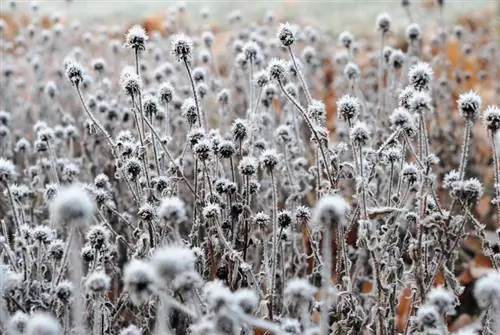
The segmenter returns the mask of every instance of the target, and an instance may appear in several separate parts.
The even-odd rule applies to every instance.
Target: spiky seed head
[[[391,26],[391,17],[386,13],[382,13],[377,17],[376,24],[378,30],[385,34],[386,33],[390,30]]]
[[[15,169],[15,165],[11,161],[6,159],[2,157],[0,157],[0,182],[5,184],[11,182],[16,173]]]
[[[249,156],[245,156],[240,162],[238,166],[238,168],[241,174],[245,176],[250,176],[254,175],[257,171],[258,163],[257,165],[257,160],[253,157]]]
[[[49,210],[52,222],[62,225],[69,225],[76,223],[82,228],[87,225],[90,221],[94,212],[94,204],[90,195],[81,185],[72,185],[58,189],[54,198],[50,201]]]
[[[110,277],[106,273],[102,271],[95,271],[88,276],[85,282],[85,288],[88,293],[99,294],[107,292],[110,289],[111,281]]]
[[[68,58],[64,60],[65,72],[67,77],[73,85],[78,87],[83,81],[83,68],[76,60]]]
[[[420,27],[417,23],[413,23],[409,25],[408,25],[406,29],[406,38],[408,42],[412,42],[417,41],[419,40],[421,36],[421,32]]]
[[[142,26],[138,25],[134,25],[134,26],[130,28],[126,35],[125,42],[126,47],[131,48],[137,51],[144,51],[146,48],[146,43],[148,39],[148,37],[145,30]]]
[[[418,91],[429,90],[430,88],[430,84],[433,78],[434,73],[432,69],[428,63],[420,62],[410,68],[408,75],[409,81],[413,88]]]
[[[360,71],[359,68],[356,64],[352,62],[348,62],[344,68],[344,72],[343,70],[344,75],[347,79],[351,81],[359,79],[360,75]]]
[[[290,46],[295,42],[296,38],[297,29],[293,26],[287,22],[288,23],[281,23],[278,28],[277,35],[278,39],[279,39],[283,46],[288,47]]]
[[[415,114],[424,115],[432,111],[431,98],[429,94],[427,92],[423,91],[415,91],[409,101],[410,108],[409,111]]]
[[[370,132],[366,123],[362,122],[363,121],[358,121],[353,127],[350,132],[350,137],[353,143],[357,146],[362,146],[366,145],[370,138]]]
[[[361,107],[361,105],[358,98],[348,95],[343,95],[337,102],[337,110],[338,116],[346,121],[351,121],[359,115]]]
[[[488,106],[485,111],[483,117],[484,123],[487,129],[494,133],[496,133],[500,128],[500,108],[497,106]]]
[[[148,262],[138,259],[134,259],[125,265],[123,274],[124,290],[129,293],[132,301],[135,305],[140,305],[148,301],[155,289],[155,268]]]
[[[158,214],[160,218],[164,219],[167,223],[174,224],[178,224],[184,221],[187,216],[186,212],[185,203],[179,197],[173,196],[171,197],[163,198],[158,209]]]
[[[466,93],[460,94],[459,98],[457,102],[458,103],[458,107],[464,118],[469,121],[474,122],[480,115],[480,111],[482,103],[481,97],[477,93],[470,91]]]
[[[312,223],[319,227],[329,227],[333,229],[340,225],[347,225],[347,217],[349,210],[350,206],[344,199],[344,198],[338,195],[327,195],[320,198],[313,209],[312,216]]]
[[[177,61],[188,61],[191,59],[192,55],[193,44],[191,38],[183,34],[176,34],[172,39],[171,45],[172,53]]]
[[[268,75],[271,80],[282,81],[286,78],[287,70],[287,66],[288,66],[287,62],[282,59],[278,59],[274,58],[269,62],[268,69]]]
[[[339,43],[348,49],[350,48],[353,42],[353,35],[348,31],[344,31],[339,35],[338,39]]]
[[[154,252],[151,260],[152,264],[155,269],[156,276],[162,280],[158,283],[167,283],[175,279],[180,274],[187,271],[194,271],[196,258],[192,250],[183,246],[171,245],[162,247]]]
[[[56,318],[49,314],[48,313],[36,312],[29,319],[26,326],[26,330],[25,335],[61,335],[62,333],[61,327],[59,323]]]

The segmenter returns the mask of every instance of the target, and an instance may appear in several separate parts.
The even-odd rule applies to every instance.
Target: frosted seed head
[[[152,264],[155,269],[156,276],[157,276],[161,283],[167,283],[175,279],[180,274],[187,271],[194,271],[196,258],[192,250],[183,246],[171,245],[173,246],[164,246],[154,252],[151,260]]]
[[[337,102],[337,110],[338,116],[342,118],[346,121],[350,121],[357,117],[360,113],[361,105],[358,98],[348,95],[343,95]]]
[[[66,187],[60,188],[57,192],[54,198],[50,201],[49,210],[52,222],[62,225],[67,225],[73,223],[77,223],[82,228],[90,222],[94,211],[94,205],[90,194],[80,185],[72,185]]]
[[[246,156],[239,162],[238,169],[242,175],[246,176],[250,176],[254,175],[257,171],[258,165],[257,161],[254,157]]]
[[[97,271],[90,274],[87,278],[85,282],[85,288],[88,293],[100,294],[106,292],[110,289],[111,281],[110,277],[106,273],[102,271]]]
[[[24,313],[23,312],[18,310],[13,314],[8,322],[7,333],[7,334],[12,335],[18,335],[25,334],[25,332],[29,318],[28,314]]]
[[[480,115],[480,111],[482,103],[481,97],[476,93],[471,91],[466,93],[461,94],[457,102],[458,103],[458,107],[464,118],[469,121],[475,121]]]
[[[417,23],[413,23],[409,25],[408,25],[406,29],[406,37],[408,42],[418,41],[419,40],[421,36],[421,32],[420,27]]]
[[[248,135],[249,129],[246,120],[242,119],[235,119],[231,127],[231,131],[234,140],[239,142],[244,140]]]
[[[350,132],[350,137],[353,143],[357,146],[362,146],[366,145],[370,138],[370,132],[366,123],[359,121],[353,126],[353,127]]]
[[[155,290],[155,269],[150,263],[137,259],[133,259],[124,267],[123,278],[124,286],[125,284],[124,290],[129,293],[132,301],[135,305],[140,305],[148,301],[149,298]]]
[[[166,221],[167,223],[172,224],[178,224],[186,220],[187,216],[186,212],[185,203],[179,198],[175,196],[163,198],[158,209],[158,213],[159,217]]]
[[[391,26],[391,17],[386,13],[381,13],[377,18],[376,23],[377,29],[383,33],[387,33],[390,30]]]
[[[191,38],[183,34],[176,34],[173,38],[171,43],[172,53],[177,61],[190,61],[192,54],[193,44]]]
[[[261,155],[260,160],[261,164],[266,171],[271,172],[275,170],[279,164],[280,159],[278,153],[273,149],[266,149]]]
[[[268,75],[271,80],[282,81],[286,78],[288,66],[287,62],[281,59],[275,59],[277,58],[270,60],[268,67],[267,72],[268,70]]]
[[[349,49],[353,42],[353,36],[349,31],[345,31],[341,33],[338,38],[339,43],[345,47],[345,48]]]
[[[126,44],[125,42],[126,47],[131,48],[138,51],[142,51],[146,49],[146,43],[148,39],[148,37],[145,30],[142,26],[138,25],[134,25],[134,26],[130,28],[126,35]]]
[[[297,31],[296,27],[293,26],[287,22],[288,23],[281,23],[278,28],[277,35],[278,39],[279,39],[283,46],[288,47],[290,46],[295,42],[296,38]]]
[[[349,205],[341,196],[337,195],[327,195],[319,199],[313,210],[312,215],[312,223],[319,227],[330,227],[333,229],[340,225],[347,225],[347,218],[349,210]]]
[[[75,60],[68,58],[64,60],[65,72],[67,77],[73,85],[78,87],[83,81],[83,69],[79,63]]]
[[[37,312],[31,316],[28,321],[26,327],[26,335],[61,335],[62,331],[59,323],[56,318],[49,314]]]
[[[12,162],[12,161],[5,159],[2,157],[0,157],[0,183],[8,183],[12,181],[16,173],[15,170],[15,166]]]
[[[354,63],[352,62],[348,62],[345,67],[343,72],[345,77],[349,80],[351,81],[359,79],[360,75],[360,71],[358,66]]]
[[[482,308],[487,308],[491,306],[496,306],[497,309],[500,305],[500,272],[496,271],[489,274],[477,280],[473,292],[478,304]]]
[[[428,63],[420,62],[410,68],[408,75],[410,84],[414,89],[418,91],[429,90],[431,81],[432,81],[434,72]]]
[[[234,299],[236,303],[241,309],[245,314],[253,315],[253,314],[257,309],[259,305],[259,299],[254,290],[243,288],[234,292]]]
[[[484,114],[484,118],[483,116],[484,123],[488,130],[489,130],[494,133],[496,133],[500,128],[500,108],[497,106],[488,106],[485,111]]]
[[[414,92],[409,101],[410,111],[411,112],[415,114],[421,115],[425,115],[432,111],[431,97],[430,96],[427,92],[423,91],[417,91],[415,92]]]
[[[406,56],[404,52],[398,49],[399,50],[394,50],[391,54],[389,58],[389,63],[392,68],[396,70],[401,69],[403,66],[405,62],[406,58]]]
[[[142,333],[140,329],[135,325],[132,324],[125,328],[120,331],[119,335],[141,335]]]
[[[416,316],[416,320],[420,327],[424,329],[435,329],[439,327],[443,322],[442,318],[439,313],[435,306],[429,305],[422,305],[418,310]]]
[[[212,203],[210,203],[203,208],[202,213],[203,217],[208,220],[212,219],[216,219],[219,217],[220,213],[220,206],[216,204]]]
[[[122,70],[120,77],[119,83],[122,88],[128,95],[132,96],[139,93],[142,86],[142,83],[140,78],[132,67],[128,66]]]
[[[427,295],[426,300],[426,304],[430,305],[435,307],[440,315],[455,315],[455,308],[457,304],[456,298],[453,292],[444,288],[443,286],[439,286],[432,289]]]

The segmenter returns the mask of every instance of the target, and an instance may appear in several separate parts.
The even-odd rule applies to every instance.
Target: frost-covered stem
[[[332,266],[332,239],[331,235],[332,233],[331,229],[328,224],[325,228],[322,240],[323,258],[321,294],[321,300],[322,302],[321,311],[320,334],[329,334],[329,316],[328,318],[330,303],[330,293]]]
[[[144,127],[141,131],[141,123],[144,125],[144,121],[145,117],[142,109],[141,94],[139,91],[138,96],[139,99],[138,104],[135,104],[134,98],[132,94],[132,105],[138,107],[138,111],[140,116],[141,122],[139,124],[139,117],[137,114],[136,109],[134,109],[134,115],[141,145],[141,147],[146,150],[145,154],[140,156],[141,161],[143,164],[145,176],[147,181],[147,186],[151,186],[149,178],[148,167],[147,148],[146,148],[144,139],[145,131]]]
[[[500,164],[499,160],[496,140],[495,135],[492,131],[491,136],[492,147],[493,159],[494,173],[495,183],[494,187],[495,191],[496,202],[497,208],[497,220],[499,223],[499,227],[500,225]]]
[[[195,223],[196,225],[197,219],[197,211],[198,191],[198,160],[195,156],[194,159],[193,175],[194,183],[194,192],[193,211],[193,223]]]
[[[249,106],[248,111],[248,117],[251,124],[253,112],[253,94],[254,96],[253,87],[253,68],[254,66],[252,57],[250,57],[249,62],[249,66],[250,70],[249,73],[249,97],[248,102]]]
[[[459,169],[459,176],[460,180],[463,180],[465,173],[468,155],[470,137],[472,128],[472,122],[468,120],[467,121],[464,136],[464,141],[462,147],[462,152]]]
[[[82,286],[81,282],[84,274],[82,260],[80,254],[83,244],[82,237],[75,222],[75,225],[72,229],[73,240],[74,244],[69,248],[70,268],[70,276],[74,291],[72,302],[72,313],[76,330],[75,335],[81,335],[86,334],[84,319],[85,319],[84,310],[85,303],[84,303]]]
[[[60,183],[57,171],[57,163],[55,153],[51,145],[50,146],[50,141],[47,141],[47,146],[49,153],[49,154],[51,161],[51,169],[55,183],[58,184]]]
[[[102,324],[103,314],[102,310],[105,308],[103,303],[103,299],[100,295],[96,300],[94,307],[93,331],[93,334],[102,334],[102,332],[101,331],[104,325]]]
[[[392,185],[394,174],[394,162],[391,161],[390,166],[390,170],[388,184],[388,190],[387,205],[389,206],[391,205],[391,201]]]
[[[144,113],[142,103],[142,97],[141,92],[138,92],[138,99],[141,116],[141,128],[144,138],[145,136],[145,132],[144,117]],[[135,51],[135,55],[136,73],[139,78],[140,76],[139,57],[139,51],[136,47]],[[149,186],[149,181],[148,184]]]
[[[315,128],[307,113],[297,100],[291,96],[285,89],[281,80],[277,80],[282,91],[285,95],[296,107],[299,111],[306,122],[316,141],[321,153],[325,166],[326,173],[330,182],[332,188],[336,188],[336,184],[329,170],[328,166],[329,166],[323,146],[321,145],[322,141],[321,141]]]
[[[106,138],[110,145],[112,150],[115,157],[116,158],[118,158],[115,151],[115,147],[116,147],[110,135],[109,134],[100,123],[88,109],[83,99],[79,85],[75,85],[76,89],[83,107],[87,115],[96,126],[103,134]]]
[[[158,154],[156,146],[156,140],[153,136],[152,138],[153,152],[155,161],[155,165],[154,163],[157,173],[157,175],[160,176],[160,170],[159,163]],[[151,114],[150,118],[150,122],[152,125],[153,120],[152,120],[153,118]]]
[[[316,199],[319,200],[320,198],[321,181],[320,170],[319,151],[319,150],[317,147],[315,151],[315,155],[316,173]]]
[[[312,100],[312,98],[309,90],[305,80],[302,73],[299,68],[295,57],[293,52],[291,46],[288,46],[288,50],[294,66],[295,70],[303,88],[306,98],[308,104],[311,104]]]
[[[237,317],[242,321],[255,328],[260,328],[265,329],[276,335],[283,335],[285,334],[278,325],[268,321],[260,319],[254,317],[240,312],[235,309],[234,309],[229,312],[232,312],[237,313]]]
[[[421,156],[421,161],[425,160],[429,153],[429,139],[428,135],[427,128],[423,114],[420,115],[420,120],[422,136],[422,149],[423,151],[421,152],[422,158]]]
[[[162,144],[161,139],[151,124],[146,118],[145,122],[148,127],[149,127],[151,131],[154,136],[158,141],[160,145],[160,146],[169,159],[172,164],[176,167],[178,168],[178,166],[170,153],[163,143]],[[186,184],[193,195],[195,194],[193,187],[189,182],[182,172],[180,172],[180,176],[178,175],[176,176],[181,178],[185,183]]]
[[[383,104],[384,90],[383,91],[384,82],[383,84],[384,78],[384,56],[383,54],[384,50],[385,36],[385,32],[382,32],[381,37],[381,41],[379,58],[378,79],[378,106],[377,110],[379,113],[382,112],[383,108],[384,108]],[[381,116],[380,114],[377,115]]]
[[[273,207],[271,221],[272,219],[272,262],[271,281],[271,285],[269,289],[270,299],[270,319],[273,320],[274,296],[276,276],[277,256],[277,213],[278,209],[277,196],[277,186],[275,181],[274,172],[270,171],[271,182],[272,186],[272,202]]]
[[[363,219],[367,219],[367,215],[366,196],[365,183],[363,162],[362,147],[361,145],[358,145],[359,157],[360,161],[359,166],[359,173],[361,181],[361,188],[362,204],[361,202],[362,210],[362,215]]]
[[[199,126],[202,127],[201,118],[200,106],[199,105],[198,96],[195,87],[194,81],[192,75],[191,69],[188,62],[186,58],[184,58],[184,62],[189,78],[194,98],[197,112],[197,118]],[[205,131],[207,130],[206,128]]]
[[[248,215],[246,210],[245,209],[244,220],[244,237],[243,256],[243,260],[246,261],[247,259],[247,251],[248,245],[249,231],[248,222],[249,218],[247,217]],[[245,177],[245,204],[248,209],[250,206],[250,188],[249,179],[248,175],[246,176]]]

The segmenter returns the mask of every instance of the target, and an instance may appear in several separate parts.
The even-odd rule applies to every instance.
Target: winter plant
[[[333,33],[270,14],[253,24],[240,12],[230,13],[227,29],[212,29],[208,11],[195,18],[183,4],[170,11],[161,32],[135,24],[130,28],[88,27],[58,14],[45,21],[34,3],[26,25],[14,1],[8,11],[18,23],[15,35],[8,35],[8,21],[0,20],[1,59],[0,116],[0,334],[106,334],[383,334],[500,334],[500,247],[498,243],[500,212],[500,53],[495,30],[452,25],[445,20],[446,2],[436,1],[436,22],[421,25],[417,2],[402,1],[401,13],[408,25],[396,26],[388,14],[380,14],[366,36],[355,36],[347,31]],[[472,273],[468,266],[477,253],[488,265]],[[466,308],[470,319],[468,328],[454,326]],[[450,59],[447,48],[451,42],[459,46],[458,61]],[[479,243],[474,253],[465,247],[472,238]],[[471,58],[480,59],[470,73]],[[474,280],[464,281],[466,269]]]

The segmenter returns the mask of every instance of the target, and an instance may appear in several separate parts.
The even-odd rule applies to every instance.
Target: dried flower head
[[[296,27],[293,26],[287,22],[288,23],[281,23],[278,28],[277,35],[278,39],[279,39],[283,46],[288,47],[292,45],[295,42],[296,38]]]
[[[488,106],[485,111],[484,114],[483,119],[487,129],[494,133],[496,133],[500,127],[500,108],[497,106]]]
[[[158,209],[158,214],[160,218],[164,219],[167,223],[174,224],[178,224],[184,221],[187,216],[186,212],[185,203],[179,198],[175,196],[163,198]]]
[[[410,68],[408,75],[409,81],[413,88],[418,91],[429,90],[431,82],[432,81],[434,72],[428,63],[420,62]]]
[[[186,247],[174,245],[169,246],[165,246],[155,251],[151,260],[153,266],[156,274],[163,284],[167,283],[173,280],[182,273],[188,271],[194,271],[196,258],[192,250]]]
[[[30,317],[26,326],[26,330],[25,335],[62,335],[62,330],[59,323],[56,318],[49,314],[37,312]]]
[[[88,293],[98,294],[107,292],[110,288],[111,280],[109,276],[105,272],[101,271],[97,271],[90,274],[87,278],[85,282],[85,288]]]
[[[91,197],[87,191],[80,185],[73,185],[65,187],[58,190],[54,198],[50,203],[50,213],[52,222],[64,225],[70,225],[74,223],[81,227],[86,226],[91,220],[94,210],[94,205]]]
[[[155,289],[155,269],[150,263],[136,259],[132,259],[124,268],[123,276],[124,290],[129,293],[131,299],[134,304],[140,305],[148,301]]]
[[[460,94],[459,98],[457,102],[458,103],[458,107],[464,118],[469,121],[474,122],[480,115],[480,111],[482,103],[481,97],[476,93],[472,91],[466,93]]]
[[[193,44],[191,38],[183,34],[176,34],[172,39],[171,46],[172,50],[172,54],[173,54],[177,61],[182,61],[186,62],[190,60],[192,56]]]
[[[131,48],[137,51],[144,51],[146,48],[146,43],[148,39],[148,37],[145,30],[142,26],[138,25],[134,25],[134,26],[130,28],[126,35],[126,47]]]
[[[350,206],[341,196],[337,195],[330,195],[321,197],[315,206],[312,213],[312,223],[319,227],[324,227],[328,226],[334,228],[340,225],[345,225],[347,222],[347,217],[349,210]]]
[[[391,26],[391,17],[386,13],[382,13],[377,17],[376,24],[378,30],[382,31],[382,33],[386,33],[390,30]]]

